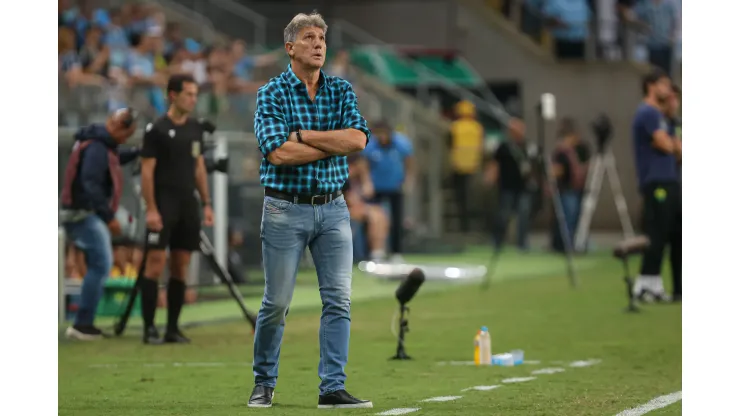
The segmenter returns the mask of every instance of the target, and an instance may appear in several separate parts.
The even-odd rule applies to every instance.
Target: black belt
[[[291,194],[276,190],[275,189],[265,187],[265,196],[287,201],[298,204],[322,205],[328,203],[342,195],[342,191],[340,190],[327,194],[318,195],[300,194]]]

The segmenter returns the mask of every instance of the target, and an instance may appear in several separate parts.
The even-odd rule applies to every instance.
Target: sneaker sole
[[[325,405],[318,405],[318,409],[344,409],[367,408],[373,408],[373,402],[364,402],[366,403],[348,404]]]
[[[251,408],[271,408],[272,406],[272,404],[252,404],[248,403],[248,407]]]
[[[268,404],[256,404],[248,403],[248,405],[247,406],[251,408],[270,408],[272,407],[272,403]],[[274,390],[271,396],[271,401],[274,400],[275,392],[274,394]]]
[[[72,327],[68,327],[64,335],[69,339],[74,339],[84,341],[94,341],[102,339],[104,337],[101,335],[95,335],[85,334],[77,330]]]

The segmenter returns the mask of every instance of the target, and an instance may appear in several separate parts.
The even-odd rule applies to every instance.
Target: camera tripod
[[[585,191],[582,203],[582,213],[575,233],[574,246],[575,251],[582,252],[586,250],[588,236],[592,219],[603,184],[604,176],[608,177],[613,199],[620,219],[624,238],[630,238],[634,236],[634,231],[619,177],[613,152],[609,144],[611,137],[611,124],[606,116],[601,116],[593,125],[596,136],[597,152],[588,171]]]

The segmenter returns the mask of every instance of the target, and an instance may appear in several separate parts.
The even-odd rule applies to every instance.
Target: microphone
[[[403,282],[397,289],[395,295],[397,300],[402,306],[409,302],[414,296],[425,279],[425,277],[421,269],[415,267]]]

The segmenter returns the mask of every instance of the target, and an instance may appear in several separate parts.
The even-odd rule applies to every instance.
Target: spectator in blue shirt
[[[563,59],[583,59],[585,56],[585,46],[589,33],[589,24],[592,14],[591,10],[586,0],[544,0],[543,13],[552,25],[551,33],[555,41],[555,52],[557,57]]]
[[[641,0],[635,7],[635,14],[639,20],[648,25],[650,31],[648,35],[647,42],[650,63],[662,69],[670,78],[673,59],[673,52],[677,31],[677,11],[672,3],[665,0]]]
[[[391,235],[390,252],[398,257],[402,252],[402,238],[404,230],[403,197],[404,187],[410,188],[413,177],[413,147],[410,140],[404,135],[394,131],[387,122],[379,122],[372,129],[373,133],[367,146],[363,152],[363,156],[367,161],[375,193],[373,202],[389,206],[391,222]]]
[[[167,104],[162,89],[166,84],[166,77],[156,72],[155,67],[153,53],[156,45],[156,41],[155,37],[158,33],[148,33],[141,36],[137,35],[133,36],[133,47],[130,52],[126,62],[126,69],[131,80],[134,85],[143,88],[146,92],[148,98],[157,115],[163,115],[167,110]]]

